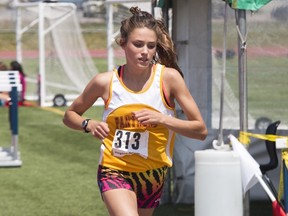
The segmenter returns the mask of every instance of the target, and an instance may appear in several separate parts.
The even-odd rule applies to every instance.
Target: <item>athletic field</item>
[[[22,166],[17,168],[0,168],[0,216],[100,216],[104,216],[108,215],[100,196],[96,182],[96,172],[99,154],[99,142],[87,134],[80,132],[73,131],[65,127],[62,122],[62,115],[64,108],[53,108],[45,109],[29,106],[29,107],[19,107],[19,146],[21,154]],[[166,204],[161,206],[156,210],[154,215],[173,216],[194,216],[194,209],[193,205],[180,204],[182,205]],[[8,109],[5,107],[0,107],[0,147],[9,145],[10,139],[10,134],[8,120]],[[251,216],[271,216],[271,203],[268,201],[263,203],[251,203]],[[85,116],[99,119],[102,112],[102,107],[94,107],[85,114]]]

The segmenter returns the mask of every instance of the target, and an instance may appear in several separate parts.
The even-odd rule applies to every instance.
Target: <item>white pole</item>
[[[40,100],[40,105],[41,107],[44,106],[45,102],[45,96],[46,98],[45,91],[45,48],[45,43],[44,20],[44,3],[39,3],[38,10],[39,22],[38,31],[39,49],[39,67],[40,85],[40,90],[39,94]]]
[[[260,176],[256,174],[255,175],[256,177],[263,188],[269,197],[272,202],[274,202],[276,199],[273,194],[265,183],[261,176]]]
[[[108,60],[108,71],[113,70],[114,64],[114,59],[113,44],[113,11],[113,7],[112,3],[106,3],[106,7],[107,11],[106,15],[107,25],[107,44],[108,56],[107,54]]]
[[[18,62],[22,63],[23,58],[22,55],[22,34],[21,27],[22,17],[22,13],[21,8],[20,8],[16,6],[16,58]],[[16,5],[16,2],[13,3]]]

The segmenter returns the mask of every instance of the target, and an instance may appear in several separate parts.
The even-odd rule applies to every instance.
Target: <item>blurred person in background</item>
[[[0,62],[0,71],[6,71],[8,68],[6,64],[2,62]]]
[[[22,86],[22,90],[19,97],[19,105],[24,105],[26,90],[26,76],[23,69],[22,65],[17,61],[11,61],[10,64],[10,70],[17,71],[19,72],[20,80],[20,82]]]

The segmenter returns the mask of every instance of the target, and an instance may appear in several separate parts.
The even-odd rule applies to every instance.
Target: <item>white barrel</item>
[[[208,149],[210,150],[196,151],[195,154],[195,216],[243,216],[243,195],[241,181],[240,158],[232,151],[227,151]]]

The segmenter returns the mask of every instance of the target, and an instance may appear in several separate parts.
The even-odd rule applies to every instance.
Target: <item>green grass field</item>
[[[81,132],[74,131],[64,126],[62,122],[62,115],[37,107],[19,107],[19,147],[21,154],[22,166],[17,168],[0,168],[0,216],[104,216],[108,215],[100,196],[96,180],[96,173],[99,155],[99,147],[100,143],[89,135]],[[194,215],[194,206],[182,204],[177,205],[171,204],[166,204],[160,206],[155,212],[154,216],[183,216]],[[10,145],[10,136],[8,120],[8,109],[4,107],[0,107],[0,146],[5,146]],[[271,205],[269,202],[251,203],[251,216],[271,216]],[[102,112],[102,107],[93,107],[85,113],[86,117],[100,119]],[[65,107],[56,109],[63,111]]]
[[[0,215],[22,216],[43,215],[107,215],[100,197],[96,182],[96,172],[99,154],[99,142],[87,134],[79,132],[75,132],[65,127],[62,123],[62,116],[57,114],[34,107],[21,107],[19,110],[19,140],[21,155],[23,166],[19,168],[0,168],[0,188],[1,194],[0,211]],[[1,146],[7,144],[10,140],[7,121],[8,114],[6,108],[1,108],[0,114],[1,120]],[[95,114],[96,118],[100,115]]]

